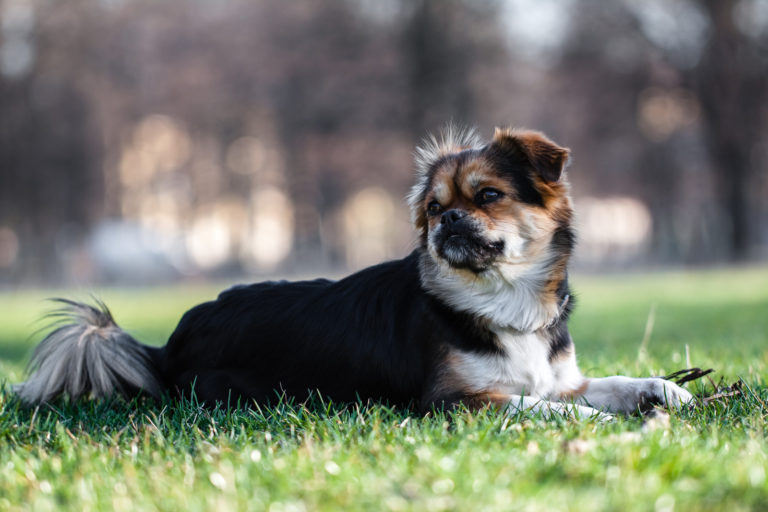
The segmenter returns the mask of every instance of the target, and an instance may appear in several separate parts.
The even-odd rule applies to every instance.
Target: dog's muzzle
[[[452,209],[443,213],[440,219],[440,225],[433,233],[433,242],[438,255],[454,268],[463,268],[478,273],[486,269],[498,255],[503,253],[504,241],[489,241],[483,235],[483,226],[465,211],[457,209]]]

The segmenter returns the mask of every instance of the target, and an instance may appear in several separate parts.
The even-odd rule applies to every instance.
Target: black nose
[[[467,212],[461,210],[455,209],[451,209],[442,214],[441,219],[441,224],[446,224],[450,225],[458,221],[467,216]]]

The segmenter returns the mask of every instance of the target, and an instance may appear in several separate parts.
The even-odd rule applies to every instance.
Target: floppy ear
[[[503,153],[512,154],[522,154],[528,161],[541,178],[548,183],[558,182],[568,161],[570,150],[559,146],[540,132],[536,131],[496,128],[494,134],[492,145],[496,145]]]

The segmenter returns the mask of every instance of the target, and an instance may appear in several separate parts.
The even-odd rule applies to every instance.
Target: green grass
[[[0,510],[259,510],[284,511],[317,510],[768,510],[767,378],[768,374],[768,268],[606,277],[575,277],[578,305],[571,325],[582,369],[589,374],[661,375],[691,365],[715,368],[728,382],[744,379],[745,395],[672,414],[670,428],[644,429],[642,417],[621,418],[608,424],[487,411],[432,414],[424,417],[378,405],[333,405],[317,399],[307,407],[285,403],[269,409],[230,411],[204,409],[194,402],[144,403],[108,402],[64,403],[32,410],[22,408],[7,389],[0,391]],[[158,289],[99,291],[120,323],[143,341],[162,344],[184,309],[216,294],[216,287],[187,286]],[[21,381],[23,364],[40,335],[30,337],[47,306],[41,299],[58,291],[0,292],[0,383]]]

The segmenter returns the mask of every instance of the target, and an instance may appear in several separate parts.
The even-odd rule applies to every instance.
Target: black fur
[[[542,196],[535,187],[531,177],[533,170],[530,162],[522,151],[493,143],[485,148],[483,152],[500,175],[510,180],[513,184],[517,195],[517,199],[524,203],[544,207],[544,202]]]
[[[271,282],[236,287],[222,293],[216,300],[199,305],[185,314],[166,346],[155,350],[153,354],[166,388],[176,393],[188,393],[193,385],[198,398],[210,402],[243,399],[266,403],[276,398],[281,391],[301,400],[313,389],[337,401],[374,398],[400,405],[412,404],[424,409],[454,398],[434,396],[429,377],[437,373],[449,346],[474,351],[496,351],[495,336],[467,315],[452,311],[424,291],[420,284],[418,265],[421,249],[405,258],[371,267],[339,281]]]
[[[550,340],[549,355],[549,360],[551,361],[573,346],[573,342],[568,329],[567,322],[575,304],[575,300],[570,289],[566,278],[560,284],[557,291],[557,295],[560,301],[560,313],[556,321],[547,331],[547,336]]]

